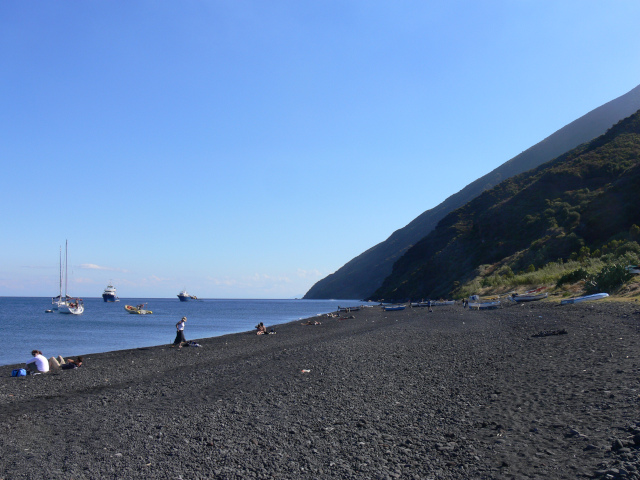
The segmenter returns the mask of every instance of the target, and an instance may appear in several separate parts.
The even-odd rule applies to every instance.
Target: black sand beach
[[[135,478],[154,479],[327,478],[432,479],[611,478],[640,479],[640,305],[633,303],[599,302],[560,306],[559,301],[511,306],[495,311],[469,311],[459,306],[386,312],[377,307],[363,309],[346,320],[322,318],[322,326],[303,326],[298,322],[277,326],[277,335],[258,336],[248,333],[198,340],[202,347],[177,349],[164,346],[87,355],[81,369],[19,378],[9,377],[13,367],[0,368],[0,479],[74,479]],[[564,328],[567,334],[534,336],[540,332],[556,333]]]

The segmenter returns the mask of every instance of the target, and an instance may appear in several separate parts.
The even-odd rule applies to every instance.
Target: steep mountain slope
[[[558,258],[567,259],[585,246],[590,251],[602,248],[613,239],[626,237],[634,225],[640,225],[640,212],[638,208],[640,181],[640,111],[618,123],[602,136],[534,169],[506,180],[445,217],[431,233],[406,252],[394,265],[392,273],[371,297],[377,299],[432,298],[451,295],[457,283],[471,279],[479,266],[501,261],[512,270],[523,269],[528,265],[539,267]]]
[[[309,299],[338,298],[365,298],[381,286],[384,279],[391,273],[393,265],[409,248],[432,231],[440,220],[450,212],[460,207],[486,190],[506,179],[542,164],[573,148],[602,134],[615,123],[640,109],[640,85],[628,93],[597,108],[566,126],[489,173],[473,182],[432,209],[426,211],[404,227],[396,231],[386,240],[374,246],[350,261],[334,273],[317,282],[303,297]]]

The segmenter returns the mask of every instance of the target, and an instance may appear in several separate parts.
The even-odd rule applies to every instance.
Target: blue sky
[[[58,249],[69,239],[69,294],[96,297],[112,279],[121,297],[173,297],[183,288],[202,298],[292,298],[302,296],[313,284],[460,189],[578,117],[640,85],[640,2],[515,0],[493,1],[150,1],[0,2],[0,146],[3,225],[0,241],[0,296],[53,296],[58,290]]]

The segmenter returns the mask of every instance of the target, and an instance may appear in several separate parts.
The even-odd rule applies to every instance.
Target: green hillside
[[[506,179],[534,168],[572,149],[601,135],[614,124],[632,114],[640,108],[640,85],[625,94],[595,109],[565,126],[540,142],[526,150],[470,184],[435,207],[424,212],[404,227],[395,231],[384,241],[370,248],[348,262],[332,274],[317,282],[305,295],[304,299],[341,298],[364,298],[370,295],[383,284],[384,279],[392,272],[393,265],[410,248],[431,232],[446,215]]]
[[[615,252],[637,254],[640,249],[637,244],[640,220],[640,111],[618,123],[598,138],[530,171],[508,179],[443,218],[433,231],[405,253],[394,265],[392,273],[370,299],[398,300],[448,296],[461,293],[461,286],[485,272],[491,273],[499,267],[505,276],[524,271],[534,271],[554,262],[564,262],[586,257],[593,258],[605,255],[610,262]]]

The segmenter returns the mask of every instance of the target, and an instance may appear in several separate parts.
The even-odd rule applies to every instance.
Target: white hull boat
[[[518,295],[516,294],[511,297],[510,297],[513,301],[518,302],[529,302],[536,301],[544,299],[548,297],[548,293],[540,293],[542,294],[528,295],[526,294],[522,295]]]
[[[467,306],[471,309],[481,310],[488,309],[495,309],[500,307],[501,305],[500,301],[491,301],[487,302],[469,302]]]
[[[67,293],[67,282],[68,260],[68,241],[65,246],[65,260],[64,281],[65,285],[64,300],[62,300],[63,297],[61,292],[56,305],[55,303],[53,309],[62,314],[68,314],[79,315],[84,312],[84,307],[82,299],[70,297]],[[60,285],[62,285],[62,269],[61,272],[61,277]]]
[[[572,304],[581,302],[586,301],[590,301],[597,300],[605,298],[610,295],[606,293],[598,293],[596,294],[590,295],[562,300],[560,305]]]

